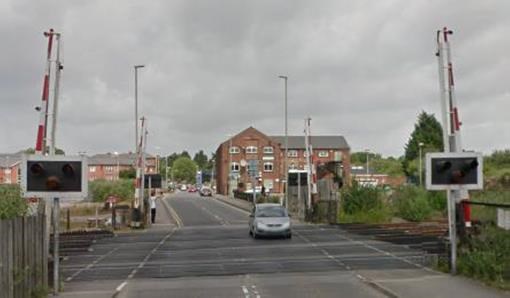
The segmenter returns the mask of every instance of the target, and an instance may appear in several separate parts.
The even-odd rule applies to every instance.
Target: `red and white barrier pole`
[[[40,118],[37,132],[37,136],[35,148],[35,154],[46,154],[46,144],[48,112],[49,87],[50,77],[51,57],[51,53],[54,33],[53,29],[50,29],[49,32],[44,32],[44,36],[48,37],[47,58],[45,73],[43,81],[42,99],[42,103],[40,109]]]

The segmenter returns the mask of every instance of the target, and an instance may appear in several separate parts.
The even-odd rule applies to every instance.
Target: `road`
[[[290,239],[253,239],[249,236],[247,227],[248,213],[212,198],[201,198],[197,194],[179,193],[166,199],[174,224],[162,224],[148,231],[123,234],[111,239],[105,239],[94,245],[92,252],[70,257],[63,265],[63,271],[66,281],[66,291],[73,292],[73,296],[110,297],[117,291],[118,297],[338,297],[457,297],[451,294],[452,281],[449,276],[421,267],[420,263],[428,258],[423,252],[350,234],[334,226],[298,224],[293,227],[294,237]],[[486,297],[487,292],[495,298],[503,294],[481,287],[465,279],[455,279],[455,283],[466,290],[467,297]],[[446,292],[439,292],[434,296],[430,296],[431,287],[444,288]],[[162,209],[157,216],[162,217],[168,216]]]

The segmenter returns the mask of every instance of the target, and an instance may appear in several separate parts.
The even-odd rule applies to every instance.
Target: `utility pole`
[[[139,122],[138,113],[138,69],[145,67],[145,65],[136,65],[134,66],[135,76],[135,150],[137,150],[139,149],[138,144],[139,139],[138,138],[138,120]],[[136,151],[137,153],[139,152],[137,151]]]
[[[305,119],[305,146],[307,170],[307,204],[306,204],[308,209],[311,209],[312,183],[312,174],[311,153],[310,135],[310,124],[311,118],[309,117]]]
[[[443,29],[436,32],[437,50],[436,54],[438,61],[439,81],[443,130],[444,152],[462,152],[461,138],[460,133],[460,122],[455,94],[453,71],[453,65],[451,59],[451,49],[448,37],[454,33],[445,27]],[[466,189],[459,190],[447,190],[449,227],[449,234],[451,250],[451,273],[456,275],[457,242],[456,221],[456,204],[465,199],[469,199],[469,195]]]
[[[63,66],[60,60],[61,33],[53,33],[56,37],[57,47],[56,54],[55,85],[54,83],[53,106],[52,120],[51,133],[50,150],[49,155],[55,155],[56,147],[56,136],[57,122],[58,106],[58,102],[60,87],[61,71],[63,70]]]
[[[285,207],[288,208],[288,114],[287,101],[288,103],[287,96],[287,87],[288,77],[282,75],[278,77],[282,79],[283,79],[285,88],[284,91],[285,91],[284,96],[284,103],[285,133],[285,139],[284,143],[285,147],[284,166],[285,176],[284,174],[285,180],[285,190],[284,195]]]

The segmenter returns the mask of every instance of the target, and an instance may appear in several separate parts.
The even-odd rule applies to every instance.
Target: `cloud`
[[[452,40],[457,93],[463,125],[464,147],[489,152],[494,149],[508,147],[510,124],[505,117],[510,105],[509,91],[505,79],[509,64],[510,37],[506,32],[510,22],[506,15],[510,4],[497,1],[463,1],[462,5],[441,1],[299,1],[131,1],[77,1],[37,3],[9,0],[0,4],[0,32],[6,45],[5,54],[0,57],[0,85],[1,153],[33,146],[38,115],[32,108],[39,104],[46,42],[41,32],[52,26],[63,34],[64,71],[58,122],[57,143],[69,152],[134,151],[134,64],[146,64],[145,68],[139,70],[139,91],[140,115],[146,115],[150,132],[149,150],[164,153],[183,150],[212,152],[231,133],[236,133],[251,125],[269,134],[283,134],[283,82],[277,75],[288,75],[289,133],[302,134],[304,117],[312,116],[312,132],[319,134],[343,134],[354,150],[370,149],[388,155],[400,155],[421,109],[433,113],[440,119],[434,31],[447,25],[455,30]]]

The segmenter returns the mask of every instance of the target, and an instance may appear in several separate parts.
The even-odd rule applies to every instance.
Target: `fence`
[[[48,269],[47,264],[48,256],[47,251],[48,251],[45,239],[46,219],[44,215],[40,214],[33,215],[35,216],[19,217],[8,220],[0,220],[0,298],[35,297],[43,295],[48,283]]]

